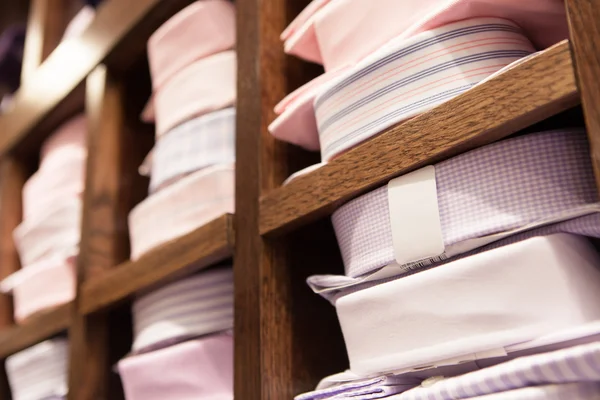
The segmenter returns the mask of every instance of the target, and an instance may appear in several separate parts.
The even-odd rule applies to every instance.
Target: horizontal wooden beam
[[[125,262],[95,279],[91,279],[83,283],[79,300],[79,312],[85,314],[92,313],[111,306],[141,290],[147,289],[168,279],[185,274],[196,268],[200,268],[225,259],[232,255],[232,215],[224,215],[186,235],[165,244],[147,253],[138,260]]]
[[[72,92],[83,83],[89,73],[99,65],[105,63],[117,70],[123,70],[130,66],[143,54],[148,37],[165,21],[192,0],[107,0],[98,9],[96,17],[91,24],[80,36],[61,43],[29,78],[16,93],[12,108],[0,117],[0,156],[17,148]],[[42,140],[44,135],[40,135],[36,145]]]
[[[73,304],[69,303],[50,310],[40,312],[30,317],[23,323],[0,332],[0,359],[2,359],[24,349],[34,345],[68,329],[70,325]]]
[[[260,211],[260,234],[265,235],[277,235],[331,213],[341,204],[369,190],[384,184],[392,178],[418,168],[503,138],[553,115],[575,106],[580,102],[575,80],[568,42],[563,41],[492,79],[418,117],[392,127],[378,136],[360,145],[313,172],[297,178],[285,186],[275,189],[261,198]]]

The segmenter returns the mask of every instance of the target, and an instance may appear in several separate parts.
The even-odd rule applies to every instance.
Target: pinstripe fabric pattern
[[[510,391],[517,389],[545,385],[584,382],[600,382],[600,342],[594,342],[589,344],[548,353],[519,358],[508,362],[460,376],[439,381],[428,387],[419,387],[389,398],[399,400],[450,400],[478,398],[482,396],[495,393],[506,392],[502,399],[517,398],[524,398],[510,395]],[[566,393],[570,393],[575,397],[566,397],[570,399],[593,399],[600,398],[600,388],[597,384],[592,386],[586,385],[568,387]],[[556,396],[556,391],[561,389],[556,386],[547,386],[547,393],[554,398],[566,398]],[[586,395],[593,394],[592,398]]]
[[[222,331],[233,328],[233,272],[231,267],[221,267],[201,272],[191,277],[174,282],[137,299],[133,306],[134,334],[133,351],[141,351],[150,348],[162,347],[166,344],[193,337]]]
[[[532,53],[535,49],[516,25],[506,20],[489,18],[468,20],[452,24],[420,34],[411,39],[388,45],[341,77],[317,97],[314,104],[321,146],[322,159],[326,161],[394,124],[428,110],[466,91],[483,79],[511,63]]]
[[[299,395],[294,398],[296,400],[308,400],[337,399],[350,398],[356,400],[363,400],[385,398],[394,394],[400,393],[412,388],[421,383],[416,379],[405,378],[400,376],[384,376],[368,379],[363,379]]]
[[[598,200],[585,132],[580,129],[566,129],[531,134],[509,139],[476,149],[435,165],[439,212],[446,253],[456,252],[459,245],[463,247],[466,240],[512,231],[525,227],[542,229],[544,234],[567,232],[600,237],[600,228],[597,210]],[[394,263],[394,255],[387,194],[387,187],[381,187],[344,205],[333,214],[332,220],[344,262],[347,276],[355,278]],[[578,210],[589,215],[542,228],[538,228],[552,221],[560,221],[560,216]],[[404,266],[406,270],[420,268],[447,258],[442,255],[436,258]],[[489,243],[483,241],[479,246]]]
[[[13,400],[38,400],[46,398],[61,397],[67,394],[68,348],[68,342],[64,339],[50,339],[6,358],[6,370],[11,389]]]
[[[235,107],[210,113],[183,123],[170,131],[156,143],[148,161],[143,168],[150,173],[150,192],[152,193],[166,186],[182,176],[215,164],[229,164],[235,162]]]

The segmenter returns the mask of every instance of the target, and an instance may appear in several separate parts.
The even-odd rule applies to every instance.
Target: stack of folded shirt
[[[386,185],[345,204],[333,214],[332,219],[345,267],[345,276],[310,276],[309,285],[335,305],[347,348],[352,374],[343,379],[329,379],[315,391],[298,399],[355,398],[382,398],[396,394],[398,399],[527,398],[600,398],[600,297],[600,256],[587,237],[600,237],[600,207],[585,129],[570,128],[524,134],[494,143],[393,179]],[[577,392],[594,394],[590,397],[563,397]],[[461,375],[494,364],[499,366]],[[564,347],[562,352],[543,354]]]
[[[42,146],[39,168],[25,184],[23,190],[23,220],[13,233],[14,241],[20,257],[22,269],[13,274],[2,282],[2,290],[13,292],[15,307],[15,319],[20,322],[35,312],[65,303],[73,299],[75,292],[75,258],[77,254],[80,234],[82,198],[85,176],[85,166],[87,157],[86,136],[87,129],[85,117],[81,115],[73,118],[62,125]]]
[[[138,297],[133,306],[134,331],[133,354],[119,362],[119,368],[127,400],[200,399],[233,400],[233,338],[231,332],[233,325],[233,271],[231,266],[211,268]]]
[[[236,78],[235,29],[235,12],[233,4],[225,0],[205,0],[195,2],[174,16],[154,33],[148,42],[148,53],[153,86],[153,96],[144,114],[146,121],[156,121],[156,144],[141,168],[142,173],[150,176],[150,196],[131,211],[129,219],[131,242],[131,258],[136,259],[154,247],[185,234],[219,216],[234,211],[235,118]]]
[[[30,400],[65,399],[68,391],[67,377],[68,371],[68,343],[66,339],[58,338],[45,341],[6,358],[6,371],[12,394],[12,400]]]
[[[282,34],[286,52],[323,65],[326,72],[289,95],[274,108],[279,117],[269,126],[270,132],[279,139],[302,146],[310,150],[321,149],[322,161],[326,162],[394,124],[424,112],[468,90],[486,78],[538,49],[542,49],[568,36],[563,2],[556,0],[525,2],[514,0],[314,0]]]

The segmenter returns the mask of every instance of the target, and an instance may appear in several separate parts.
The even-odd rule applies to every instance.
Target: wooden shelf
[[[34,130],[35,138],[29,141],[39,144],[46,132],[39,132],[50,129],[52,124],[60,123],[60,118],[50,115],[56,113],[65,116],[82,106],[81,101],[73,101],[70,95],[85,79],[89,73],[101,63],[105,63],[117,70],[125,70],[143,54],[148,36],[170,16],[191,0],[107,0],[98,9],[96,17],[82,35],[59,45],[16,93],[14,99],[14,107],[8,112],[0,117],[0,156],[12,151],[23,143]],[[43,121],[47,119],[53,119],[48,127],[44,127]],[[70,104],[64,106],[63,101]]]
[[[537,122],[577,105],[580,101],[576,85],[569,44],[566,40],[531,58],[512,69],[474,88],[468,92],[420,116],[390,128],[385,132],[337,158],[312,173],[299,177],[287,185],[273,190],[262,197],[260,203],[260,235],[278,235],[331,213],[341,204],[369,190],[385,184],[389,179],[418,168],[503,138]]]
[[[69,328],[72,314],[72,304],[69,303],[50,310],[41,312],[32,316],[23,325],[16,325],[6,330],[0,331],[0,359],[3,359],[10,355],[43,341]]]
[[[199,268],[225,259],[232,256],[233,242],[232,222],[233,216],[228,214],[218,218],[188,234],[164,245],[146,254],[138,260],[133,262],[129,261],[117,266],[111,271],[105,273],[102,277],[83,283],[80,295],[79,313],[88,314],[110,306],[140,291],[167,279],[188,272],[188,268]]]

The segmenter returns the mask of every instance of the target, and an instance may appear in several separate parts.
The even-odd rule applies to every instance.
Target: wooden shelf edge
[[[66,331],[70,326],[73,303],[68,303],[47,311],[43,311],[31,317],[21,325],[16,325],[4,331],[0,331],[0,359],[3,359],[17,352],[27,348],[45,340],[63,331]]]
[[[132,58],[139,56],[143,51],[149,35],[167,18],[191,0],[107,0],[99,7],[95,18],[81,36],[65,41],[58,46],[15,94],[12,106],[8,112],[0,116],[0,157],[16,148],[27,136],[38,125],[66,98],[81,84],[92,70],[108,59],[114,60],[115,65],[133,62]],[[129,46],[129,51],[123,51]]]
[[[267,236],[276,236],[333,212],[339,205],[369,190],[385,184],[390,179],[418,168],[503,138],[542,120],[577,105],[580,101],[576,85],[568,40],[565,40],[527,60],[519,65],[422,115],[393,127],[342,155],[312,173],[299,177],[287,185],[274,190],[261,198],[260,207],[260,234]]]
[[[136,261],[128,261],[107,272],[101,276],[84,283],[81,288],[79,302],[79,313],[86,314],[92,313],[111,306],[141,290],[145,289],[165,280],[186,272],[189,268],[193,269],[200,268],[225,259],[232,255],[232,223],[233,217],[230,213],[216,219],[190,233],[165,244],[149,252]]]

